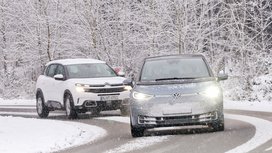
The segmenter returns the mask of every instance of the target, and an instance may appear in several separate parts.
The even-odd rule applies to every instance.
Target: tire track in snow
[[[124,144],[116,148],[107,151],[104,153],[123,153],[132,151],[137,150],[143,149],[143,148],[151,146],[165,141],[168,140],[168,136],[154,136],[152,137],[147,137],[135,138],[127,143]],[[119,117],[114,116],[110,117],[99,117],[95,119],[108,120],[124,123],[129,124],[130,122],[130,121],[129,117]]]
[[[251,151],[262,145],[272,139],[272,122],[259,118],[242,115],[226,114],[225,113],[225,118],[246,122],[254,126],[256,129],[255,135],[249,140],[243,144],[232,149],[226,152],[227,153],[243,153]],[[160,143],[167,140],[169,138],[166,136],[158,136],[154,137],[150,137],[138,138],[116,148],[110,150],[105,153],[120,153],[127,152],[135,150],[137,150],[153,145],[157,143]],[[108,120],[120,122],[129,124],[129,118],[127,117],[102,117],[98,118],[95,119],[97,119]]]
[[[164,141],[168,140],[168,136],[155,136],[153,137],[146,137],[136,138],[133,140],[129,141],[129,142],[118,147],[107,151],[104,153],[121,153],[130,152],[135,150],[139,150],[144,148],[147,147],[154,145],[158,143],[164,142]]]
[[[225,153],[243,153],[251,151],[259,147],[265,143],[272,139],[272,122],[262,119],[254,117],[246,116],[242,115],[226,114],[225,117],[229,119],[237,120],[241,121],[246,122],[255,126],[256,130],[255,135],[249,140],[247,142],[228,151]]]

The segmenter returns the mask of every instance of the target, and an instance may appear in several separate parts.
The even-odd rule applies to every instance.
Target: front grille
[[[193,123],[209,121],[217,119],[217,113],[213,112],[208,113],[193,115],[175,116],[163,116],[159,117],[149,116],[139,116],[138,119],[138,123],[141,124],[150,124],[159,125],[176,124],[180,124]]]
[[[106,110],[115,110],[120,108],[121,106],[121,104],[122,100],[107,101],[94,101],[88,100],[84,102],[84,105],[86,109],[90,109],[95,108],[95,107],[100,109],[101,111]]]
[[[117,88],[105,88],[91,89],[85,89],[85,92],[98,93],[108,93],[121,92],[125,91],[124,87],[121,87]]]

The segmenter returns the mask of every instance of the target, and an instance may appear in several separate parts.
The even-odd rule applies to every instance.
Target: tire
[[[48,107],[45,105],[44,98],[42,92],[38,92],[36,98],[36,107],[37,113],[40,118],[44,118],[48,117],[49,113]]]
[[[224,131],[225,130],[224,123],[224,119],[220,119],[222,120],[216,121],[210,125],[212,127],[213,131]]]
[[[132,137],[136,138],[137,137],[143,137],[144,135],[144,133],[145,129],[143,128],[136,128],[131,125],[131,133]]]
[[[121,111],[121,115],[124,116],[129,116],[130,112],[130,110],[128,106],[121,106],[120,111]]]
[[[66,115],[68,119],[75,119],[79,116],[78,115],[74,107],[74,104],[73,99],[71,94],[65,94],[64,103],[65,105]]]

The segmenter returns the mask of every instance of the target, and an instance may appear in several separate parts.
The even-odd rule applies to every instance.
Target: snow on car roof
[[[144,59],[146,60],[152,60],[165,59],[180,58],[201,58],[205,57],[201,54],[177,54],[173,55],[164,55],[160,56],[148,57]]]
[[[92,59],[76,58],[78,59],[64,59],[51,61],[45,65],[47,65],[56,63],[58,64],[67,65],[78,64],[82,64],[97,63],[107,63],[105,62],[100,60]]]

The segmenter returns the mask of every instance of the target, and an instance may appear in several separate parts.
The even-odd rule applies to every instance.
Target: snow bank
[[[3,99],[0,98],[0,105],[26,105],[31,106],[36,105],[36,100],[34,99],[29,100],[23,99],[15,99],[11,100]]]
[[[75,122],[55,121],[51,120],[29,119],[17,117],[0,117],[0,124],[1,122],[0,131],[0,153],[44,153],[53,152],[88,143],[100,138],[106,135],[106,131],[103,129],[98,127]]]
[[[253,111],[268,112],[272,112],[272,102],[266,101],[259,102],[255,101],[254,102],[246,101],[224,101],[224,109],[242,110]]]

